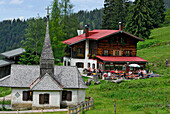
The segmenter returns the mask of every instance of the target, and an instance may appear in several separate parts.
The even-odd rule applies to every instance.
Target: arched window
[[[66,61],[64,61],[64,66],[66,66]]]
[[[68,62],[68,66],[70,66],[70,62]]]
[[[95,68],[95,64],[93,62],[92,68],[94,69]]]
[[[88,64],[88,68],[91,67],[89,62]]]

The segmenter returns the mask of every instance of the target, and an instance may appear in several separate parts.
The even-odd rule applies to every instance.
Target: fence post
[[[114,102],[114,114],[116,114],[116,102]]]
[[[19,111],[17,109],[17,114],[19,114]]]
[[[43,114],[43,109],[41,109],[41,114]]]
[[[167,97],[167,110],[169,113],[169,102]]]
[[[84,108],[84,104],[83,101],[81,106],[82,110],[82,114],[83,114]]]
[[[91,110],[91,99],[90,97],[89,106],[89,110]]]
[[[67,109],[67,114],[69,114],[69,106]]]

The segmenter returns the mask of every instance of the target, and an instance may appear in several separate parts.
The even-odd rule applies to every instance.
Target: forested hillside
[[[88,24],[91,30],[97,29],[101,29],[102,17],[103,13],[103,9],[96,9],[89,12],[90,11],[84,11],[82,10],[77,13],[76,12],[76,17],[77,17],[80,24],[80,28],[83,29],[85,24]]]
[[[19,47],[21,47],[21,42],[19,41],[24,40],[24,31],[27,26],[27,25],[26,21],[22,21],[19,19],[15,20],[15,18],[13,21],[9,20],[7,20],[0,22],[0,53],[4,51],[5,51]]]

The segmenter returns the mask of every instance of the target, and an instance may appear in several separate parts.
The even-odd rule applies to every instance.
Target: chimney
[[[123,30],[123,27],[122,22],[119,22],[119,30]]]
[[[87,25],[85,25],[85,37],[88,37],[89,35],[89,26]]]

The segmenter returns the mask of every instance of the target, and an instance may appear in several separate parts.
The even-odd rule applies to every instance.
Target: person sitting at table
[[[129,75],[132,75],[132,71],[129,71]]]
[[[146,74],[146,70],[144,68],[142,71],[144,75]]]
[[[111,72],[108,72],[107,75],[110,79],[111,76]]]
[[[115,73],[118,73],[118,70],[116,68]]]

